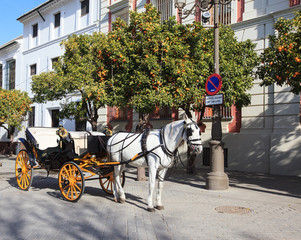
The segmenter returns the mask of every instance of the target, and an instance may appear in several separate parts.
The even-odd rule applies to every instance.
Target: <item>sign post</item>
[[[221,77],[218,73],[214,73],[208,77],[205,86],[206,91],[208,95],[205,99],[205,106],[213,106],[212,129],[212,140],[209,142],[211,151],[210,152],[210,160],[211,164],[210,166],[211,170],[207,177],[206,182],[206,188],[210,190],[223,190],[227,189],[229,185],[229,181],[227,176],[224,172],[224,150],[223,148],[224,144],[222,140],[221,118],[220,113],[220,107],[223,103],[223,94],[217,94],[220,90],[222,86],[222,81]]]

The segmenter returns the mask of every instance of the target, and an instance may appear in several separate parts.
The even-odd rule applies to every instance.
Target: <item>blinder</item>
[[[186,131],[186,133],[187,137],[193,136],[192,135],[192,129],[191,128],[187,128]]]
[[[187,126],[191,125],[195,125],[197,130],[198,128],[195,122],[193,121],[189,123],[186,123],[185,121],[185,131],[187,139],[187,142],[190,147],[192,150],[193,151],[197,150],[197,148],[203,144],[199,143],[196,143],[202,140],[199,138],[194,139],[190,139],[191,136],[193,136],[193,132],[194,130],[190,127]]]

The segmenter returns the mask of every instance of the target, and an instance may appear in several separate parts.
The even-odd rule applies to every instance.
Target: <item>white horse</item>
[[[121,132],[117,133],[110,138],[107,144],[107,150],[111,161],[122,163],[114,168],[114,177],[115,183],[113,192],[115,201],[125,202],[125,194],[120,182],[120,177],[126,163],[136,167],[148,167],[149,171],[149,183],[148,206],[148,211],[154,211],[153,198],[153,194],[155,186],[156,176],[158,171],[158,190],[156,200],[156,208],[160,210],[164,208],[161,199],[164,178],[168,168],[172,166],[174,161],[177,150],[182,141],[186,140],[188,144],[194,153],[201,153],[202,149],[202,145],[200,135],[200,130],[195,122],[191,119],[184,118],[186,119],[177,121],[168,124],[160,130],[154,130],[138,134],[133,133]]]

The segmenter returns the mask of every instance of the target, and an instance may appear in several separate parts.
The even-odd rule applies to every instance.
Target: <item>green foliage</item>
[[[2,127],[8,130],[8,126],[15,128],[19,128],[20,127],[22,122],[25,118],[30,108],[31,101],[26,92],[22,92],[18,90],[5,90],[1,88],[0,89],[0,127]]]
[[[41,102],[64,99],[66,100],[61,105],[62,109],[60,112],[61,117],[72,118],[89,121],[92,125],[93,130],[96,130],[98,115],[97,110],[101,107],[105,106],[106,101],[106,97],[103,84],[99,81],[98,70],[98,56],[94,54],[95,48],[101,47],[106,41],[106,35],[95,33],[91,35],[75,35],[71,36],[66,40],[62,42],[62,45],[65,49],[65,53],[54,66],[54,72],[42,73],[33,77],[32,86],[32,90],[34,94],[34,101]],[[81,100],[76,103],[65,97],[73,95],[81,95]]]
[[[301,70],[301,9],[295,15],[294,19],[288,19],[280,18],[274,25],[275,30],[277,31],[276,35],[269,36],[270,43],[270,47],[264,50],[264,51],[261,55],[262,64],[259,68],[257,73],[259,78],[263,80],[262,85],[268,86],[275,83],[281,86],[285,84],[289,85],[291,87],[291,91],[295,94],[299,94],[301,90],[301,74],[300,76]]]
[[[102,106],[130,107],[141,113],[150,113],[156,108],[170,107],[183,108],[187,113],[192,109],[200,110],[203,106],[205,94],[205,82],[209,75],[214,73],[213,54],[213,29],[204,29],[200,23],[181,25],[172,18],[162,24],[157,10],[152,4],[146,4],[144,13],[131,12],[129,24],[118,18],[113,24],[112,31],[107,34],[97,33],[90,35],[71,36],[62,44],[65,49],[65,53],[55,66],[55,71],[38,75],[33,77],[32,89],[35,95],[34,100],[40,102],[62,99],[75,93],[81,94],[81,100],[78,104],[70,101],[63,103],[61,114],[65,117],[73,116],[82,120],[86,119],[96,126],[98,116],[97,111]],[[234,104],[240,107],[249,104],[249,95],[245,92],[251,88],[253,79],[252,75],[253,69],[257,64],[258,58],[254,51],[254,46],[250,41],[238,42],[232,30],[228,27],[222,26],[220,32],[220,66],[223,83],[222,91],[225,95],[225,104],[229,106]]]
[[[99,59],[99,65],[102,70],[100,74],[100,80],[105,82],[108,99],[111,105],[122,107],[131,107],[141,113],[151,113],[155,107],[162,107],[166,106],[178,108],[182,108],[187,112],[191,109],[202,109],[205,93],[205,83],[208,76],[214,72],[213,55],[213,29],[204,29],[201,24],[196,22],[188,25],[178,24],[173,17],[161,24],[157,9],[150,4],[146,4],[144,13],[131,12],[129,25],[120,19],[113,23],[113,29],[108,35],[108,48],[100,52]],[[234,32],[228,27],[222,26],[220,32],[220,49],[221,75],[224,83],[222,91],[225,95],[225,103],[228,107],[234,104],[239,107],[249,104],[249,95],[245,92],[252,87],[254,67],[258,64],[258,58],[254,50],[254,46],[250,41],[238,42],[234,36]]]

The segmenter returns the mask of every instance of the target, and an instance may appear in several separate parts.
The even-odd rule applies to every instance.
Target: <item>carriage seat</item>
[[[49,148],[54,148],[58,146],[59,136],[56,134],[57,128],[38,127],[30,127],[28,129],[32,135],[35,139],[38,144],[38,148],[41,150],[43,150]]]

